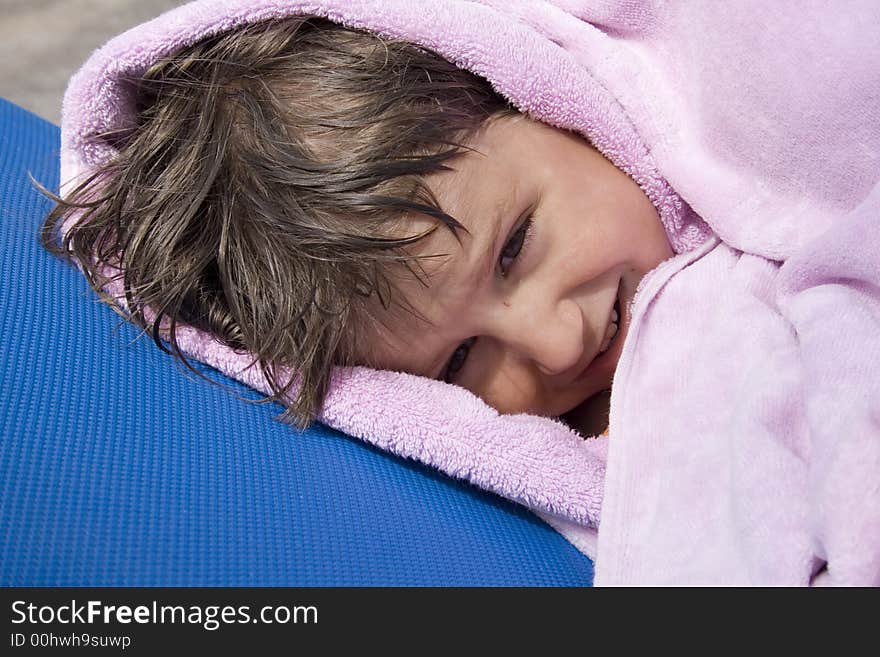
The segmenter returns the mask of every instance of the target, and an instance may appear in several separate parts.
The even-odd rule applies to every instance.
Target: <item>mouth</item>
[[[609,323],[606,328],[605,338],[597,353],[597,358],[603,354],[609,349],[619,331],[620,312],[619,303],[619,297],[615,299],[609,320]]]
[[[623,338],[628,322],[622,311],[622,280],[617,291],[617,295],[609,315],[603,341],[594,357],[575,381],[581,381],[591,376],[595,373],[607,370],[613,370],[622,349]],[[612,372],[604,372],[608,375]]]

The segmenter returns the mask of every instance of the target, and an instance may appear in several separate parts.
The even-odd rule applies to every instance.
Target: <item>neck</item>
[[[604,432],[608,426],[609,418],[611,389],[597,393],[559,418],[584,437],[594,437]]]

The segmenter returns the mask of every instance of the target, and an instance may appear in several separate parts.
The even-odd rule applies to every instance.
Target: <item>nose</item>
[[[494,332],[498,340],[521,358],[531,360],[541,372],[547,375],[556,375],[575,367],[581,362],[584,351],[584,320],[582,312],[577,303],[570,299],[558,299],[542,304],[510,302],[502,305],[503,312],[495,313],[497,322]]]

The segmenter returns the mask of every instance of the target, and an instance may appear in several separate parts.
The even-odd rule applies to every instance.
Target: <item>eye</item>
[[[471,347],[476,340],[476,337],[472,337],[460,344],[455,351],[449,361],[443,375],[443,380],[448,383],[453,382],[457,373],[461,370],[465,363]]]
[[[506,277],[509,272],[509,268],[524,250],[529,241],[532,234],[532,228],[533,224],[532,217],[529,217],[517,230],[503,247],[499,259],[499,264],[501,275]]]
[[[499,259],[499,266],[502,276],[507,277],[511,265],[524,251],[529,242],[532,235],[533,220],[530,215],[520,226],[503,247]],[[463,368],[471,348],[476,341],[476,337],[472,337],[460,344],[451,357],[443,374],[443,380],[448,383],[453,382],[457,373]]]

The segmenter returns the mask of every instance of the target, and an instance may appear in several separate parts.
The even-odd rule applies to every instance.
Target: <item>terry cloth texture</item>
[[[772,5],[747,0],[728,4],[486,0],[482,2],[204,0],[187,5],[121,35],[96,52],[72,80],[63,105],[62,181],[68,181],[113,156],[113,145],[96,135],[133,122],[131,88],[121,82],[180,46],[244,23],[299,13],[315,13],[354,28],[412,41],[484,77],[519,109],[551,125],[580,133],[639,184],[658,210],[676,255],[644,278],[631,308],[632,322],[612,392],[610,434],[585,441],[558,421],[527,415],[501,416],[468,391],[407,374],[338,367],[320,419],[328,425],[522,503],[548,519],[597,560],[597,583],[667,582],[806,584],[825,561],[821,582],[877,584],[879,543],[878,432],[878,328],[876,201],[869,199],[880,172],[880,38],[877,2],[852,2],[845,11],[822,2]],[[194,330],[179,339],[187,353],[262,391],[269,391],[249,361]],[[755,473],[775,476],[773,495],[757,496]],[[738,354],[753,370],[727,376]],[[745,473],[731,470],[747,451]],[[729,502],[749,498],[746,509]],[[743,438],[757,424],[762,432]]]

